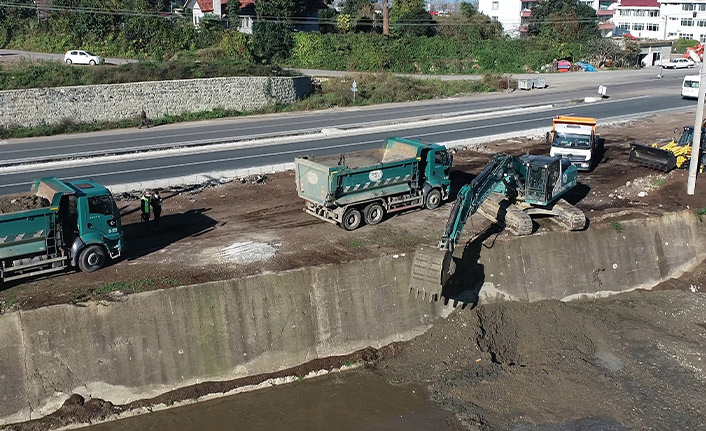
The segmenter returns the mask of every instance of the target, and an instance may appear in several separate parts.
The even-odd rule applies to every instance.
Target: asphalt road
[[[48,60],[64,62],[64,54],[45,53],[25,51],[5,49],[0,49],[0,57],[4,60],[12,60],[16,58],[22,58],[30,60],[40,60],[44,61]],[[119,65],[129,63],[135,63],[139,61],[137,60],[114,58],[105,58],[106,65]],[[79,46],[74,49],[81,49]],[[98,52],[96,52],[97,55],[102,55]]]
[[[480,94],[461,98],[385,105],[362,108],[335,109],[319,111],[269,115],[199,122],[157,127],[149,129],[133,129],[52,137],[9,140],[0,146],[3,155],[0,165],[27,163],[73,157],[82,157],[152,149],[178,147],[208,143],[268,137],[272,136],[316,132],[326,128],[340,128],[363,127],[373,124],[403,122],[423,118],[455,115],[466,112],[492,111],[524,106],[560,103],[576,98],[595,95],[599,82],[608,85],[611,99],[648,94],[652,95],[673,94],[677,99],[683,76],[694,72],[682,71],[669,71],[662,80],[657,78],[655,69],[634,71],[616,71],[576,74],[568,76],[546,76],[552,87],[543,90],[517,91],[507,94]]]
[[[398,130],[351,136],[309,139],[287,144],[214,151],[154,158],[131,157],[119,162],[105,163],[77,167],[50,169],[39,172],[0,173],[0,193],[13,193],[27,190],[30,182],[39,176],[55,176],[66,179],[91,178],[105,184],[117,184],[144,181],[271,164],[289,163],[298,155],[312,154],[320,156],[379,147],[384,138],[391,136],[418,138],[433,142],[441,142],[478,137],[548,126],[552,117],[558,114],[566,114],[595,117],[601,120],[627,115],[679,109],[683,110],[693,108],[696,102],[683,100],[676,94],[638,96],[588,104],[578,104],[567,108],[549,109],[542,111],[438,125],[412,128],[404,124],[396,126]]]

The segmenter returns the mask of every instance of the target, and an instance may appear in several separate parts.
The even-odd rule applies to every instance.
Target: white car
[[[676,59],[663,63],[662,66],[664,68],[678,69],[685,68],[692,68],[695,64],[693,60],[686,58],[676,58]]]
[[[87,51],[79,50],[70,50],[65,53],[64,60],[65,64],[82,64],[91,65],[104,64],[106,60],[102,57]]]

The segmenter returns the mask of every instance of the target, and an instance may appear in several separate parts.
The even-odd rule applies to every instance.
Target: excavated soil
[[[377,226],[365,226],[351,233],[303,213],[303,203],[296,194],[293,171],[261,177],[163,191],[164,206],[161,229],[145,229],[139,222],[138,194],[117,196],[125,233],[125,253],[119,261],[102,270],[90,274],[71,272],[9,285],[0,290],[0,310],[29,309],[60,303],[78,303],[90,299],[114,299],[116,289],[127,293],[237,277],[268,271],[277,271],[410,252],[420,244],[435,244],[445,225],[451,205],[447,204],[434,211],[419,210],[390,217]],[[566,198],[584,211],[592,224],[688,209],[706,208],[706,189],[699,178],[697,193],[691,197],[686,194],[686,171],[680,170],[665,174],[632,164],[628,160],[630,142],[650,143],[671,140],[675,127],[694,122],[691,114],[657,116],[598,131],[605,140],[605,152],[601,164],[592,172],[579,174],[579,185]],[[455,154],[452,175],[452,195],[473,178],[488,161],[491,153],[502,152],[514,154],[548,154],[544,141],[520,139],[489,143],[476,150],[462,150]],[[471,238],[475,231],[484,228],[481,220],[467,224],[464,238]],[[536,229],[554,229],[553,224],[542,220]],[[503,233],[497,240],[504,240],[509,234]]]
[[[6,195],[0,196],[0,214],[41,208],[49,206],[51,204],[47,199],[39,197],[35,195],[20,194],[18,195]]]
[[[434,401],[455,414],[468,430],[558,431],[601,430],[701,430],[706,428],[706,401],[703,397],[703,388],[706,381],[706,318],[704,312],[706,297],[703,293],[692,293],[692,284],[684,291],[632,292],[601,300],[571,302],[547,301],[529,304],[515,303],[485,305],[469,312],[457,312],[405,346],[403,352],[382,362],[381,368],[392,382],[426,384]]]

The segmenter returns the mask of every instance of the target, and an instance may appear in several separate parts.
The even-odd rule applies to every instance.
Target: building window
[[[628,23],[622,23],[618,25],[618,28],[624,30],[630,30],[630,24]]]
[[[698,20],[697,22],[697,26],[702,27],[706,27],[706,20]]]
[[[630,9],[623,9],[625,10],[621,10],[620,13],[621,16],[631,16],[632,14],[632,10]]]
[[[652,24],[648,23],[646,26],[646,30],[651,31],[659,31],[659,25],[657,24]]]
[[[522,10],[531,10],[532,7],[534,2],[530,2],[524,1],[526,2],[522,2],[521,6]]]
[[[692,18],[682,18],[681,21],[681,25],[684,26],[693,26],[694,24],[694,22]]]
[[[659,10],[651,10],[647,11],[647,16],[652,17],[659,17]],[[706,4],[705,5],[706,7]]]
[[[640,9],[636,10],[635,9],[634,14],[636,16],[645,16],[645,10],[638,10]]]
[[[706,4],[699,4],[698,6],[698,10],[701,11],[706,11]]]
[[[644,30],[644,23],[635,23],[632,25],[632,29],[635,30]]]
[[[599,8],[600,10],[604,10],[608,9],[610,5],[614,3],[612,0],[608,1],[599,1]]]
[[[695,10],[695,5],[692,3],[686,3],[682,4],[682,10],[687,11],[691,11]]]
[[[491,18],[494,22],[498,22],[498,18],[499,20],[498,16],[492,16]]]
[[[693,34],[678,33],[678,38],[683,39],[692,39],[693,41]]]
[[[702,44],[706,43],[706,34],[702,34],[701,36],[700,34],[699,40],[701,44]]]
[[[492,4],[492,10],[498,10],[499,8],[499,1],[493,1]]]

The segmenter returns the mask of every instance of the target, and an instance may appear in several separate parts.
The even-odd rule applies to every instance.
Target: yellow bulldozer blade
[[[630,151],[629,160],[644,166],[665,172],[669,172],[677,167],[677,157],[673,151],[682,147],[675,147],[668,145],[661,148],[633,143]]]
[[[420,298],[429,301],[440,299],[442,287],[455,271],[455,266],[451,252],[431,246],[422,246],[415,252],[410,281],[410,291]]]

